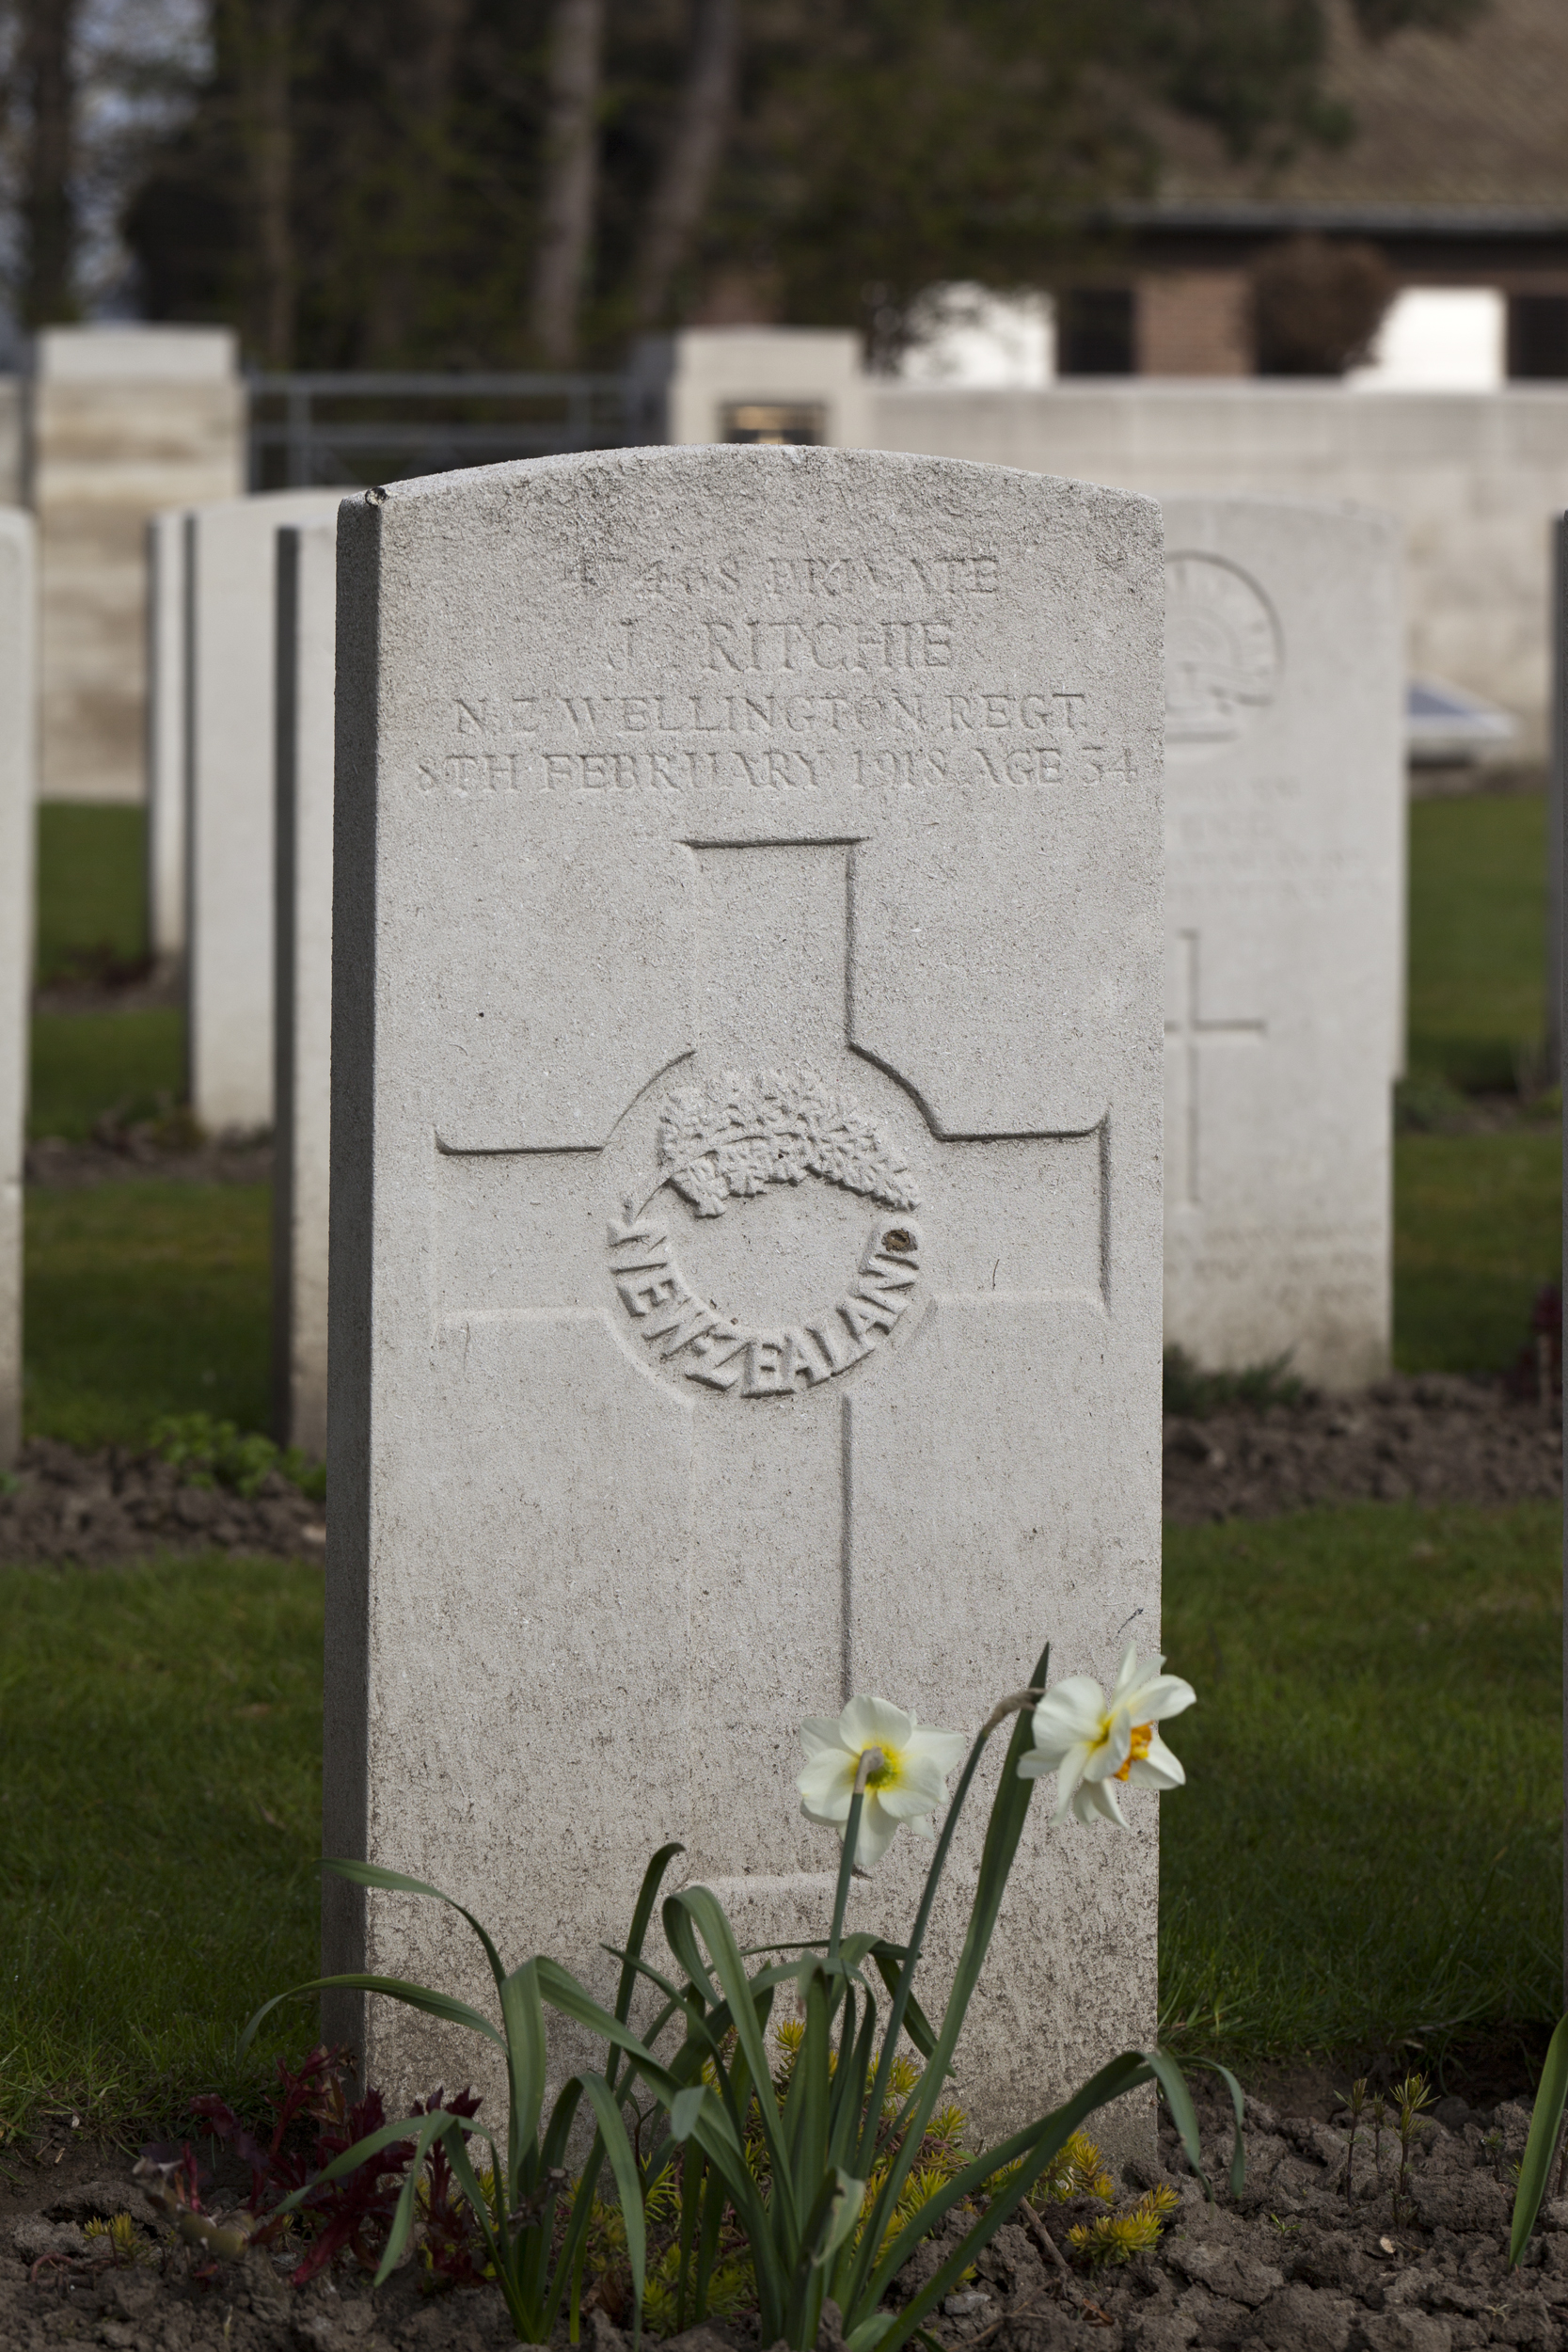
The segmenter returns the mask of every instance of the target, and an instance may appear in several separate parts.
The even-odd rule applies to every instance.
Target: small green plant
[[[92,2251],[104,2254],[112,2265],[119,2265],[134,2263],[142,2258],[143,2249],[135,2221],[129,2213],[122,2212],[106,2220],[95,2217],[83,2224],[83,2234]]]
[[[1035,2178],[1028,2194],[1037,2201],[1066,2202],[1080,2197],[1092,2197],[1108,2205],[1114,2201],[1115,2188],[1111,2175],[1105,2170],[1099,2147],[1083,2132],[1074,2132]],[[985,2196],[993,2196],[1016,2173],[1025,2169],[1022,2159],[1017,2165],[1002,2169],[984,2184]]]
[[[325,1466],[313,1462],[298,1448],[282,1449],[260,1432],[242,1435],[235,1423],[202,1413],[161,1417],[152,1426],[150,1451],[184,1473],[185,1484],[202,1488],[227,1487],[245,1500],[253,1500],[269,1474],[275,1470],[309,1498],[323,1500],[325,1489]]]
[[[1177,2192],[1163,2183],[1144,2195],[1129,2212],[1119,2215],[1108,2214],[1069,2229],[1066,2239],[1076,2254],[1091,2267],[1124,2265],[1139,2253],[1154,2249],[1165,2223],[1180,2204]]]
[[[1381,2187],[1381,2139],[1387,2123],[1386,2102],[1381,2092],[1373,2096],[1370,2110],[1374,2140],[1374,2170],[1379,2187]]]
[[[1394,1125],[1399,1132],[1440,1132],[1457,1121],[1462,1123],[1470,1108],[1466,1097],[1443,1075],[1430,1073],[1417,1073],[1396,1082],[1394,1089]]]
[[[1424,2110],[1433,2104],[1433,2094],[1424,2075],[1413,2072],[1394,2088],[1396,2124],[1401,2154],[1394,2198],[1397,2212],[1407,2197],[1410,2155],[1416,2132],[1422,2125]]]
[[[1234,1371],[1204,1372],[1182,1348],[1167,1348],[1164,1357],[1164,1412],[1201,1420],[1228,1406],[1244,1405],[1260,1411],[1271,1406],[1294,1406],[1306,1400],[1306,1383],[1288,1370],[1289,1351],[1261,1364]]]
[[[682,2314],[690,2292],[685,2275],[689,2267],[679,2237],[675,2237],[649,2269],[643,2307],[644,2324],[653,2334],[665,2337],[681,2331]],[[749,2257],[743,2249],[721,2255],[713,2264],[708,2280],[706,2307],[710,2320],[729,2321],[756,2307],[755,2280]]]

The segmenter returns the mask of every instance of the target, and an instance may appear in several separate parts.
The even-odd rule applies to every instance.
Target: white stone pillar
[[[273,1337],[274,1424],[277,1438],[319,1458],[325,1454],[327,1412],[327,1283],[329,1194],[336,523],[334,519],[279,530],[277,558],[276,943],[276,1142],[274,1165]]]
[[[0,1470],[12,1466],[20,1447],[22,1420],[24,1149],[27,1091],[29,1016],[34,928],[34,871],[37,673],[34,531],[27,515],[0,509]]]
[[[186,970],[188,1088],[194,1116],[212,1132],[268,1128],[273,1119],[276,536],[279,526],[332,516],[341,495],[335,491],[286,491],[196,508],[185,518],[187,725],[186,741],[187,904]]]

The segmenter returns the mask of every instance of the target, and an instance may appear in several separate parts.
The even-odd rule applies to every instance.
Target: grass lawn
[[[29,1135],[86,1139],[101,1114],[117,1111],[124,1120],[148,1118],[182,1098],[185,1089],[183,1015],[176,1009],[35,1014],[31,1025]]]
[[[80,971],[85,959],[110,959],[120,964],[134,964],[147,954],[145,810],[133,806],[44,803],[38,809],[38,881],[36,965],[39,979],[45,984]]]
[[[0,2116],[14,2130],[63,2097],[97,2122],[177,2124],[198,2089],[253,2086],[279,2049],[308,2046],[314,2016],[302,2003],[243,2065],[233,2054],[239,2029],[261,2000],[317,1971],[323,1581],[319,1567],[213,1557],[90,1573],[6,1570],[0,1584]]]
[[[1538,1505],[1497,1513],[1369,1506],[1259,1524],[1167,1532],[1165,1645],[1201,1701],[1171,1732],[1190,1781],[1162,1804],[1162,2009],[1179,2044],[1252,2061],[1328,2049],[1370,2052],[1415,2037],[1430,2058],[1452,2028],[1555,2016],[1560,1979],[1560,1588],[1555,1512]],[[238,2062],[233,2039],[255,2006],[315,1969],[323,1582],[318,1568],[211,1559],[88,1574],[9,1571],[0,1578],[0,2112],[14,2127],[57,2099],[88,2100],[103,2122],[172,2123],[198,2090],[244,2088],[270,2059]],[[313,2013],[283,2013],[271,2049],[307,2046]]]
[[[1432,2056],[1454,2028],[1557,2018],[1561,2007],[1562,1830],[1560,1513],[1535,1503],[1502,1511],[1366,1505],[1258,1523],[1165,1530],[1164,1649],[1200,1698],[1170,1731],[1189,1786],[1162,1800],[1162,2014],[1181,2046],[1258,2057],[1392,2047],[1411,2036]]]
[[[1402,1370],[1467,1372],[1505,1367],[1528,1340],[1529,1310],[1539,1284],[1556,1279],[1561,1261],[1560,1137],[1556,1125],[1492,1134],[1401,1134],[1395,1145],[1395,1359]]]
[[[268,1423],[270,1211],[268,1188],[149,1180],[71,1190],[28,1189],[25,1227],[24,1417],[29,1433],[51,1435],[82,1446],[143,1442],[153,1420],[165,1413],[205,1411],[253,1431]]]
[[[1542,1033],[1544,992],[1545,805],[1542,796],[1481,797],[1416,802],[1410,807],[1409,1064],[1412,1074],[1440,1075],[1462,1089],[1510,1089],[1514,1084],[1520,1049],[1533,1046]]]

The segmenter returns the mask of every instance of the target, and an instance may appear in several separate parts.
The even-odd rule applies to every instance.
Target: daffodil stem
[[[982,1727],[979,1737],[983,1740],[1010,1716],[1037,1704],[1043,1695],[1043,1689],[1026,1688],[1011,1694],[997,1704]]]
[[[861,1754],[845,1830],[827,1956],[831,1962],[837,1957],[854,1862],[866,1788],[873,1773],[884,1768],[886,1758],[880,1746],[869,1746]]]

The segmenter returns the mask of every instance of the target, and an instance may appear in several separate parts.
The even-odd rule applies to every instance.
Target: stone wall
[[[1377,394],[1277,381],[1163,382],[1132,379],[1064,382],[1040,391],[936,389],[879,382],[872,387],[870,441],[883,449],[986,461],[1153,494],[1257,495],[1354,502],[1392,512],[1403,525],[1407,556],[1408,653],[1411,672],[1464,686],[1504,706],[1521,720],[1525,751],[1544,751],[1548,693],[1548,533],[1552,516],[1568,506],[1568,388],[1517,386],[1497,394]]]
[[[224,329],[64,329],[40,334],[32,380],[25,489],[39,530],[40,660],[40,797],[57,800],[137,802],[145,797],[147,523],[159,509],[233,497],[244,488],[245,404],[232,335]],[[22,385],[0,383],[0,496],[4,498],[8,447],[21,442]]]

